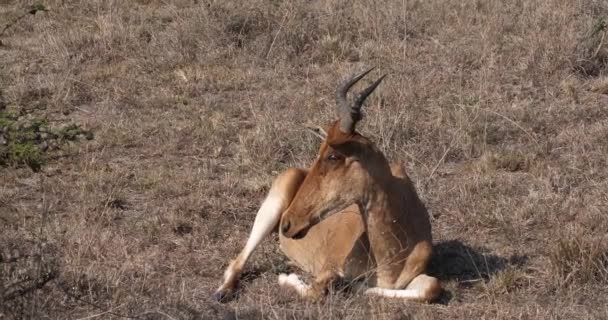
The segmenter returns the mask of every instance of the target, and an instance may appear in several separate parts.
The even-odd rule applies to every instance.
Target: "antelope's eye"
[[[326,159],[329,161],[330,161],[334,162],[339,160],[341,158],[338,155],[334,154],[329,154]]]

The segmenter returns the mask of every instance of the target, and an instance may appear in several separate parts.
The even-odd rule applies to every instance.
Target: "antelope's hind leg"
[[[391,289],[375,287],[371,288],[365,288],[363,292],[367,295],[372,295],[390,298],[397,298],[414,301],[423,302],[431,302],[438,298],[442,290],[440,285],[438,279],[424,274],[420,274],[412,280],[408,286],[404,289]]]
[[[306,175],[307,171],[300,169],[290,168],[278,176],[274,181],[266,198],[263,202],[257,214],[250,234],[245,246],[239,254],[229,265],[225,271],[222,285],[215,291],[214,298],[218,301],[226,301],[233,297],[237,286],[240,275],[247,261],[255,249],[262,241],[266,237],[275,229],[279,222],[282,214],[287,208]]]

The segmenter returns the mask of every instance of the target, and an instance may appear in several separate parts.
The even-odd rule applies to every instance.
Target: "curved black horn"
[[[340,121],[340,128],[343,133],[353,133],[356,124],[361,118],[361,107],[365,100],[376,88],[384,78],[386,74],[381,77],[364,90],[358,94],[358,95],[351,106],[347,100],[347,94],[349,89],[356,83],[375,68],[373,67],[369,69],[357,75],[356,75],[345,81],[339,86],[336,92],[336,101],[338,109],[338,114]]]
[[[356,108],[360,110],[361,107],[365,100],[377,87],[386,76],[386,74],[384,74],[377,80],[369,86],[364,90],[359,93],[354,102],[353,108]]]

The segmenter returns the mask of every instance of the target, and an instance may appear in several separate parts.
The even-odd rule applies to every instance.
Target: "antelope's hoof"
[[[229,302],[229,301],[233,300],[235,296],[234,291],[230,290],[217,290],[213,295],[213,299],[218,302],[223,303]]]

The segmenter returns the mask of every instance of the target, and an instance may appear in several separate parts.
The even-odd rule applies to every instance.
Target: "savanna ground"
[[[599,0],[331,1],[220,1],[206,0],[70,1],[48,0],[41,3],[0,0],[0,318],[209,319],[608,319],[608,8],[608,3]],[[224,305],[210,299],[228,262],[243,246],[259,205],[277,173],[291,166],[305,167],[313,161],[319,141],[304,129],[303,123],[324,124],[335,118],[333,93],[339,80],[368,66],[378,66],[372,77],[388,72],[386,80],[368,101],[359,130],[374,140],[390,159],[403,159],[432,216],[436,253],[429,272],[443,280],[445,291],[438,303],[428,305],[357,296],[335,289],[320,303],[308,303],[277,287],[277,274],[287,269],[274,235],[259,248],[247,268],[239,298]]]

